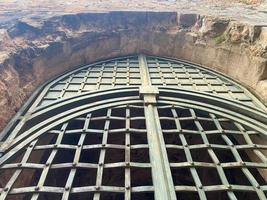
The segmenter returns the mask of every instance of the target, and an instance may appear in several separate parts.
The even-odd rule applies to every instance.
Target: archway
[[[38,94],[30,99],[26,106],[6,129],[2,144],[3,154],[0,160],[1,186],[2,190],[0,199],[154,199],[243,199],[266,199],[266,179],[267,159],[264,153],[267,117],[265,107],[246,89],[224,76],[188,62],[141,55],[105,61],[83,67],[59,77],[39,90]]]

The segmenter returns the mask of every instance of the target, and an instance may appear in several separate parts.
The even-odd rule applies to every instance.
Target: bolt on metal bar
[[[157,108],[150,104],[145,107],[145,112],[147,131],[148,142],[149,146],[150,160],[152,166],[152,170],[153,182],[155,190],[155,199],[158,200],[164,199],[169,200],[173,200],[177,198],[175,192],[171,173],[166,151],[159,120],[157,110]]]
[[[143,86],[139,89],[143,96],[145,106],[144,106],[147,134],[149,148],[149,152],[150,160],[152,168],[152,176],[154,188],[155,198],[157,200],[176,200],[176,195],[173,183],[171,172],[164,141],[158,114],[157,108],[154,104],[156,103],[156,96],[159,92],[153,88],[151,82],[149,74],[146,60],[145,56],[141,55],[139,57],[139,62],[142,85]]]
[[[43,187],[47,176],[48,176],[49,170],[54,159],[55,159],[56,155],[58,152],[57,146],[60,144],[63,138],[65,132],[68,125],[68,123],[64,123],[59,134],[58,134],[56,142],[54,145],[54,148],[49,156],[48,160],[46,162],[45,167],[42,172],[37,185],[38,189],[42,188]],[[32,200],[37,200],[39,196],[39,193],[34,193],[31,199]]]
[[[108,109],[107,112],[107,117],[109,117],[105,120],[104,131],[103,129],[102,147],[104,148],[101,148],[99,159],[97,172],[97,176],[95,189],[98,191],[100,191],[102,183],[103,176],[106,152],[105,146],[106,146],[108,140],[108,136],[110,123],[111,109]],[[99,200],[100,198],[101,193],[99,192],[98,192],[94,194],[94,200]]]
[[[124,199],[127,200],[131,200],[131,174],[129,166],[128,165],[125,169],[125,190],[126,188]],[[126,164],[129,163],[130,163],[130,148],[131,150],[130,143],[130,132],[128,131],[125,134],[125,160]],[[125,126],[126,130],[131,130],[130,129],[130,110],[127,106],[126,111],[126,115]]]
[[[106,192],[124,194],[124,199],[130,200],[135,193],[146,192],[155,192],[155,199],[176,199],[176,192],[198,192],[200,199],[206,199],[206,193],[218,191],[222,191],[228,194],[229,199],[236,199],[240,196],[235,192],[253,192],[261,199],[266,199],[266,183],[250,172],[251,168],[266,170],[266,156],[261,152],[267,146],[255,144],[250,136],[257,134],[256,128],[253,134],[246,126],[253,128],[248,120],[247,124],[241,123],[237,116],[228,118],[237,126],[238,130],[228,130],[220,125],[223,119],[212,113],[216,110],[213,103],[212,108],[199,104],[192,105],[186,104],[189,100],[194,101],[194,97],[184,98],[179,102],[179,97],[169,96],[158,88],[159,84],[152,85],[155,74],[148,66],[149,58],[140,54],[139,59],[139,76],[143,83],[138,92],[142,95],[143,101],[138,100],[139,104],[144,103],[145,118],[146,124],[146,129],[136,129],[130,127],[132,119],[129,107],[126,108],[125,129],[121,129],[125,134],[125,145],[108,144],[107,138],[119,130],[113,130],[109,124],[115,119],[121,121],[120,117],[115,117],[110,114],[113,105],[106,96],[102,94],[103,102],[96,108],[100,110],[109,106],[107,115],[97,118],[105,121],[105,128],[101,130],[86,129],[91,119],[82,117],[82,113],[89,117],[90,110],[80,113],[77,119],[86,121],[82,133],[80,129],[72,130],[66,130],[69,118],[60,119],[55,117],[56,121],[62,120],[63,125],[60,131],[47,129],[47,131],[54,131],[58,136],[53,145],[34,145],[41,141],[41,134],[33,137],[29,132],[16,143],[15,151],[9,156],[14,158],[23,151],[25,146],[31,142],[30,146],[25,151],[21,163],[14,163],[2,162],[1,169],[15,170],[12,176],[1,190],[0,200],[19,194],[32,195],[32,199],[38,199],[45,193],[62,193],[62,199],[68,199],[70,195],[88,192],[93,194],[96,199],[101,199]],[[95,74],[90,78],[98,78],[97,86],[100,90],[107,82],[107,73],[113,72],[112,82],[116,85],[116,73],[126,86],[131,85],[131,62],[127,59],[126,73],[121,71],[121,63],[110,69],[108,64],[96,67],[92,72],[101,71],[99,78]],[[131,167],[143,167],[152,169],[152,177],[154,186],[144,186],[132,187],[131,182]],[[171,69],[167,68],[163,60],[157,59],[157,69],[162,85],[175,84],[167,75],[171,73],[179,86],[180,73],[175,73],[180,70],[170,61],[168,65]],[[97,179],[93,186],[77,187],[72,186],[78,168],[97,169]],[[118,187],[106,186],[103,180],[105,168],[123,167],[125,176],[124,185]],[[194,72],[187,67],[182,67],[188,78],[191,82],[189,86],[196,90],[201,84],[219,88],[218,93],[222,90],[227,92],[228,83],[216,84],[210,83],[208,77],[203,79],[203,83],[196,79],[196,75],[200,77],[205,73],[200,71]],[[68,178],[64,185],[60,187],[48,187],[44,183],[48,178],[49,169],[63,169],[71,168]],[[190,170],[195,186],[174,186],[170,168],[186,168]],[[14,186],[19,179],[21,171],[31,168],[42,173],[36,186],[18,187]],[[240,169],[250,183],[249,187],[241,184],[230,184],[224,171],[232,168]],[[198,172],[198,168],[214,168],[218,173],[222,185],[205,185],[201,173]],[[70,75],[70,81],[65,83],[64,90],[59,94],[62,99],[70,86],[78,87],[81,94],[89,73],[82,75]],[[131,150],[139,148],[148,148],[151,163],[144,163],[130,162]],[[100,155],[98,164],[78,162],[83,149],[100,149]],[[125,162],[104,163],[108,147],[125,151]],[[60,149],[72,150],[76,153],[70,163],[51,164]],[[186,162],[169,163],[167,151],[168,148],[177,148],[185,151]],[[30,162],[29,155],[36,150],[52,150],[45,164]],[[202,107],[211,116],[209,121],[214,122],[217,128],[212,131],[206,130],[201,120],[208,120],[203,117],[199,117],[197,110]],[[130,145],[130,135],[134,132],[147,133],[148,144]],[[92,133],[103,133],[103,142],[95,145],[83,145],[86,135]],[[61,144],[62,136],[74,132],[81,135],[77,145]],[[194,151],[198,149],[206,149],[212,161],[208,162],[201,162],[194,160]],[[234,162],[220,162],[216,149],[224,149],[229,150],[234,157]],[[165,143],[163,135],[172,132],[178,133],[182,145],[178,146],[174,144]],[[245,161],[243,155],[238,151],[251,150],[261,159],[261,163]],[[208,134],[219,134],[226,145],[209,144]],[[188,130],[184,133],[180,124],[184,120],[192,120],[191,125],[196,125],[197,130]],[[170,107],[173,112],[173,117],[160,116],[161,103]],[[178,107],[171,105],[186,106],[192,115],[179,118],[177,111]],[[203,144],[191,144],[185,134],[196,134],[202,138]],[[165,129],[161,124],[161,119],[174,121],[176,125],[174,130]],[[232,137],[244,135],[246,145],[232,143]],[[129,104],[128,100],[120,98],[120,105],[124,106]],[[75,82],[69,83],[77,78],[84,79],[80,86]],[[44,126],[52,126],[53,121],[47,121]],[[206,104],[208,96],[199,101]],[[112,95],[122,94],[122,90],[119,92],[113,91]],[[243,112],[236,111],[240,116],[245,113],[243,108]],[[226,108],[229,116],[232,108]],[[31,120],[26,117],[29,113],[20,119]],[[162,96],[157,100],[156,96],[159,95],[159,90]],[[71,116],[72,111],[65,115]],[[180,90],[174,90],[176,95]],[[54,112],[54,106],[49,109]],[[255,119],[253,127],[259,118]],[[77,102],[76,107],[82,106]],[[221,116],[227,117],[224,112]],[[90,101],[90,107],[94,104]],[[65,112],[64,108],[61,113]]]

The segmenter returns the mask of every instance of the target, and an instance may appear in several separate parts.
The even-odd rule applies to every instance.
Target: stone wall
[[[206,66],[227,75],[240,82],[261,97],[263,101],[267,101],[267,27],[252,25],[228,19],[188,13],[166,12],[135,12],[113,12],[72,14],[56,16],[38,21],[19,21],[15,24],[6,28],[0,29],[0,129],[4,128],[7,123],[23,104],[32,92],[43,82],[57,75],[81,65],[112,57],[141,53],[183,59]]]

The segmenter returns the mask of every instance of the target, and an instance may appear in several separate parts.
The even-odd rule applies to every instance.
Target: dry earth
[[[267,3],[263,1],[241,1],[187,0],[147,0],[143,1],[137,0],[112,0],[108,1],[94,0],[63,0],[6,0],[0,2],[0,129],[2,129],[23,104],[32,92],[42,83],[52,77],[78,65],[116,56],[138,53],[145,53],[184,59],[207,66],[228,75],[256,92],[263,100],[267,101]],[[113,10],[122,12],[109,12]]]

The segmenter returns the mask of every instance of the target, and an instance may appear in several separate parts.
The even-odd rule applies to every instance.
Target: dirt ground
[[[0,1],[0,27],[19,20],[26,19],[38,19],[47,18],[52,16],[73,13],[90,12],[115,11],[119,10],[130,11],[171,11],[202,14],[202,15],[223,16],[238,20],[245,21],[255,24],[266,25],[267,23],[267,0],[141,0],[89,0],[67,0],[69,1],[61,0],[7,0],[3,1]]]
[[[251,5],[260,4],[264,2],[263,0],[210,0],[211,3],[225,3],[229,4],[236,3],[241,3]]]

